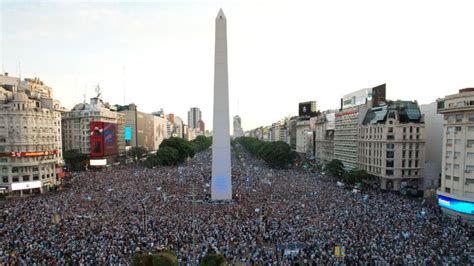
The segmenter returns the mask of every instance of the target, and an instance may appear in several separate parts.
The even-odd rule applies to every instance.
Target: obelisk
[[[232,199],[231,166],[230,144],[229,113],[228,73],[227,46],[226,18],[221,8],[216,18],[215,45],[214,85],[213,133],[212,154],[212,179],[211,192],[212,200],[228,200]]]

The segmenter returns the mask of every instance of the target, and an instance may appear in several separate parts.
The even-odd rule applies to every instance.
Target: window
[[[447,134],[453,133],[454,131],[454,127],[447,127]]]
[[[445,180],[451,180],[451,176],[449,175],[445,175]]]
[[[19,182],[19,180],[18,176],[14,176],[13,178],[12,176],[12,182]]]
[[[447,118],[448,122],[452,122],[450,123],[455,122],[456,118],[456,116],[454,115],[449,115]]]
[[[394,152],[392,151],[387,151],[386,156],[386,158],[394,158]]]
[[[467,147],[474,147],[474,140],[469,140],[468,138],[467,143]]]
[[[459,122],[457,123],[462,122],[463,116],[462,114],[457,114],[456,117],[456,122]]]
[[[452,145],[453,144],[453,140],[451,139],[447,139],[446,142],[447,145]]]
[[[393,127],[389,127],[388,130],[389,133],[393,133]]]
[[[12,173],[18,173],[18,168],[17,167],[13,167],[12,169]]]
[[[466,177],[465,182],[466,185],[473,184],[474,184],[474,179],[467,178]]]
[[[394,149],[395,145],[393,144],[388,144],[386,145],[387,149]]]
[[[394,135],[387,135],[387,140],[394,140]]]
[[[474,126],[468,126],[468,130],[469,132],[473,132],[474,130]]]
[[[462,140],[460,139],[455,139],[455,144],[462,144]]]
[[[418,126],[416,129],[416,133],[420,133],[420,128]]]
[[[8,183],[8,176],[3,176],[2,179],[3,183]]]
[[[386,167],[388,167],[393,168],[394,166],[394,161],[392,160],[387,160],[386,163]]]
[[[458,164],[454,164],[454,165],[453,169],[458,170],[460,169],[460,165]]]
[[[474,113],[470,113],[468,116],[469,123],[470,122],[474,122]]]
[[[453,176],[453,181],[458,182],[459,182],[459,177],[455,176]]]
[[[474,158],[474,153],[472,152],[467,152],[467,157],[470,158]]]
[[[461,132],[462,131],[462,127],[460,126],[456,126],[455,128],[455,132]]]
[[[30,181],[30,179],[29,175],[24,175],[22,178],[23,181]]]
[[[393,175],[393,170],[386,170],[386,175],[390,176]]]

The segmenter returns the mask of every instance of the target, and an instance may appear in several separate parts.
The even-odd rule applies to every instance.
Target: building
[[[243,136],[243,131],[242,127],[241,120],[240,116],[236,115],[233,119],[233,138],[237,138]]]
[[[287,127],[286,125],[287,132],[286,137],[287,135],[287,141],[285,141],[289,144],[292,151],[296,151],[297,143],[297,122],[298,118],[296,117],[292,117],[287,120]]]
[[[388,101],[387,103],[376,107],[370,108],[366,113],[361,124],[358,129],[358,153],[357,168],[365,170],[371,175],[378,177],[377,183],[382,189],[387,190],[401,191],[403,193],[412,193],[416,194],[423,190],[423,172],[425,160],[425,131],[424,122],[417,102],[405,101]]]
[[[314,136],[313,153],[312,155],[315,157],[316,162],[323,165],[327,164],[334,159],[334,143],[335,121],[335,111],[325,111],[320,114],[316,117],[310,119],[310,126]]]
[[[299,103],[298,116],[302,118],[305,117],[307,118],[316,116],[318,114],[317,103],[316,101],[309,101],[307,102],[303,102]]]
[[[172,136],[175,137],[184,138],[184,135],[185,133],[183,120],[179,117],[178,116],[174,116],[174,120],[173,131]]]
[[[113,161],[116,156],[125,154],[125,115],[117,111],[117,107],[103,101],[100,97],[100,92],[98,96],[90,99],[90,103],[81,103],[74,106],[72,110],[63,113],[62,116],[63,148],[65,151],[76,150],[83,154],[91,155],[91,137],[94,133],[91,127],[91,122],[103,122],[116,125],[116,132],[114,138],[118,154],[111,156],[107,156],[109,160]],[[97,135],[97,140],[100,138]]]
[[[437,113],[437,105],[434,101],[432,104],[420,105],[420,110],[424,118],[425,128],[425,162],[423,174],[424,174],[424,187],[425,197],[435,197],[437,188],[439,188],[441,179],[441,171],[443,147],[443,115]]]
[[[474,219],[474,117],[474,88],[460,89],[458,94],[449,95],[442,99],[437,99],[437,110],[443,117],[442,172],[441,181],[441,185],[437,192],[439,205],[445,214],[455,217],[460,217],[472,222]]]
[[[377,106],[385,101],[385,94],[386,84],[381,85],[370,89],[362,89],[344,96],[341,100],[341,108],[335,115],[334,149],[334,159],[337,159],[343,162],[345,168],[348,170],[356,168],[358,163],[357,152],[358,127],[364,118],[368,108]]]
[[[160,145],[164,139],[168,138],[167,131],[167,127],[168,121],[162,116],[158,116],[154,115],[153,117],[154,133],[154,145],[153,150],[158,150]]]
[[[296,126],[296,147],[295,151],[301,155],[301,156],[305,157],[307,156],[308,148],[308,134],[311,134],[309,125],[309,119],[305,120],[301,120],[297,121]]]
[[[198,128],[198,121],[202,120],[202,115],[201,110],[197,107],[192,107],[188,113],[188,126],[193,129]]]
[[[203,120],[199,120],[198,123],[198,125],[196,129],[198,135],[204,135],[205,133],[205,124]]]
[[[272,137],[271,141],[275,142],[278,141],[282,141],[286,142],[287,140],[287,131],[286,124],[284,120],[281,120],[277,122],[272,124],[272,132],[271,137]]]
[[[125,137],[126,147],[143,147],[150,151],[155,150],[155,127],[154,123],[157,116],[138,111],[135,104],[131,103],[131,104],[124,106],[117,106],[117,110],[124,115],[125,123],[125,130],[126,134]]]
[[[17,193],[21,194],[41,193],[47,190],[52,186],[59,184],[61,179],[65,175],[62,171],[63,161],[62,157],[61,118],[61,109],[57,100],[42,97],[50,95],[43,95],[31,89],[27,81],[20,82],[20,79],[11,77],[7,75],[0,75],[0,166],[1,170],[0,193]]]

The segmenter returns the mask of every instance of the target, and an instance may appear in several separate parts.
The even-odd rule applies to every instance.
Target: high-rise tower
[[[214,92],[213,127],[212,166],[212,183],[211,192],[212,200],[228,200],[232,199],[231,166],[230,145],[229,112],[228,74],[227,53],[227,43],[226,18],[221,8],[216,18],[215,47]]]

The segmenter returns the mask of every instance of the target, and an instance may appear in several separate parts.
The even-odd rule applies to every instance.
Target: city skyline
[[[93,97],[96,84],[101,84],[104,100],[114,104],[136,103],[140,111],[149,112],[161,109],[185,118],[190,106],[201,107],[204,121],[212,122],[212,91],[213,17],[221,6],[233,20],[228,24],[230,116],[240,115],[245,130],[272,123],[288,115],[297,115],[299,102],[317,99],[320,110],[339,108],[339,98],[348,93],[387,82],[388,89],[387,99],[417,100],[421,104],[429,103],[445,95],[455,94],[459,89],[473,86],[472,67],[474,37],[469,34],[469,10],[472,5],[467,1],[445,4],[439,1],[403,2],[384,4],[374,1],[327,3],[296,1],[276,1],[271,4],[250,1],[158,2],[86,3],[81,1],[55,2],[1,1],[0,31],[2,71],[18,77],[20,61],[22,77],[39,77],[53,89],[54,97],[60,100],[63,106],[70,108],[83,100],[84,90],[88,98]],[[237,101],[241,107],[237,114]]]

